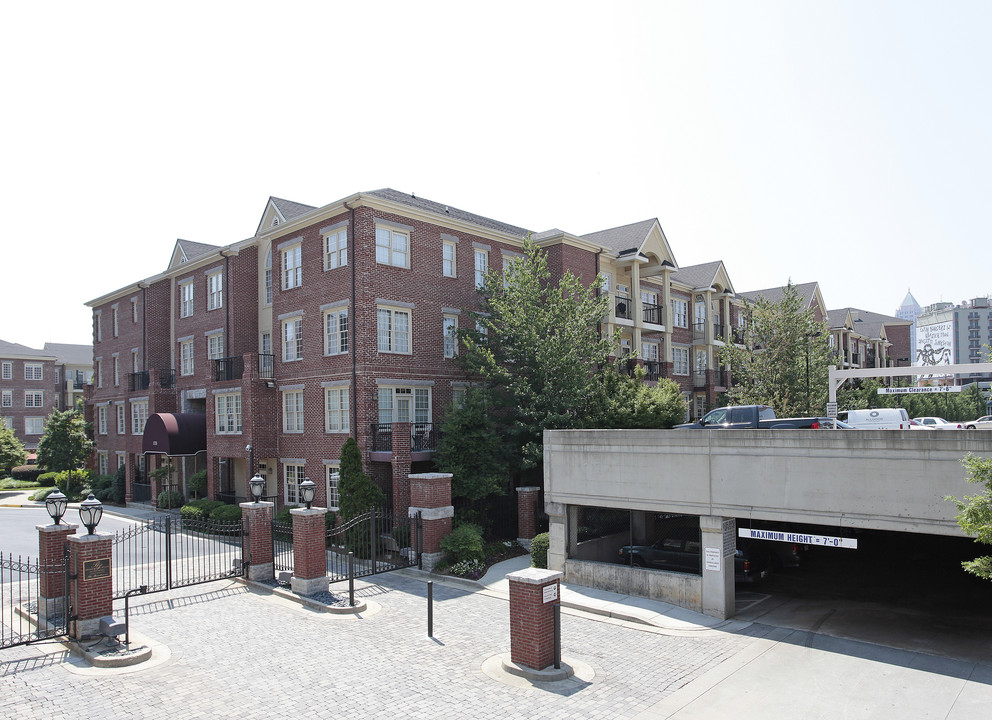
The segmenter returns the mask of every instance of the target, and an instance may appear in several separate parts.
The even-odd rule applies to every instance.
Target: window
[[[324,318],[325,339],[324,337],[325,355],[334,355],[348,352],[348,309],[342,309],[326,312]]]
[[[2,400],[0,400],[0,406],[10,408],[8,407],[12,407],[12,390],[2,390]]]
[[[122,468],[126,466],[126,453],[118,451],[116,454],[116,469]]]
[[[704,350],[697,350],[695,354],[695,373],[704,376],[707,370],[707,352]]]
[[[9,417],[3,417],[3,427],[9,430],[14,430],[14,425],[13,418]]]
[[[44,403],[43,398],[43,391],[25,391],[24,396],[24,407],[43,407]]]
[[[445,277],[457,277],[456,254],[456,243],[449,241],[443,241],[442,250],[442,272]]]
[[[119,315],[117,306],[112,306],[112,333],[113,337],[118,337],[119,333]]]
[[[180,285],[180,317],[189,317],[193,315],[194,304],[193,303],[193,283],[190,281]]]
[[[98,412],[98,433],[102,435],[106,435],[108,431],[107,426],[107,406],[101,406],[97,408]]]
[[[132,402],[131,406],[132,426],[132,435],[142,435],[144,430],[148,415],[148,401],[141,401],[139,402]]]
[[[102,381],[102,360],[98,359],[96,360],[96,364],[97,388],[103,388]]]
[[[138,373],[140,370],[139,355],[137,351],[132,351],[132,373]]]
[[[335,511],[339,509],[339,492],[338,488],[339,480],[339,465],[326,464],[325,470],[327,489],[327,500],[328,510]]]
[[[676,347],[672,349],[673,355],[673,372],[677,375],[689,375],[689,352],[688,348],[682,347]]]
[[[377,311],[377,324],[378,352],[410,354],[410,311],[398,309],[380,307]]]
[[[283,321],[283,360],[287,362],[301,360],[303,347],[302,330],[302,318],[299,317]]]
[[[97,342],[102,341],[102,315],[100,311],[94,312],[94,332]]]
[[[325,431],[329,433],[345,433],[350,432],[349,413],[349,387],[330,387],[325,389]]]
[[[215,310],[223,307],[223,275],[220,271],[207,276],[207,310]]]
[[[377,226],[376,231],[376,263],[401,267],[409,267],[409,235],[405,232]]]
[[[705,327],[706,317],[706,302],[696,302],[694,305],[694,324],[697,330],[701,330]]]
[[[272,355],[271,333],[265,332],[267,333],[262,333],[260,341],[260,354]]]
[[[405,387],[379,387],[378,392],[379,424],[389,424],[396,422],[425,424],[431,421],[431,405],[430,388],[419,387],[415,388]]]
[[[221,359],[225,357],[224,333],[215,333],[207,337],[207,343],[208,359],[214,360]]]
[[[25,435],[42,435],[44,431],[44,417],[25,417]]]
[[[117,433],[119,435],[126,435],[126,426],[125,409],[123,404],[118,404],[116,407]]]
[[[113,386],[119,386],[120,382],[119,356],[115,354],[112,359],[113,363],[112,365],[113,375]]]
[[[304,430],[304,421],[303,390],[301,390],[283,392],[283,433],[302,433]]]
[[[464,404],[467,392],[467,388],[463,386],[452,386],[452,404],[454,408],[461,408]]]
[[[329,232],[324,238],[324,269],[328,270],[346,266],[347,264],[347,240],[348,232],[346,227],[341,229]]]
[[[7,380],[12,379],[12,369],[13,365],[12,362],[2,362],[2,379]]]
[[[242,429],[242,412],[241,408],[242,398],[241,393],[221,394],[215,396],[216,428],[218,434],[240,433]]]
[[[474,254],[475,287],[480,288],[483,286],[486,272],[488,269],[488,251],[483,249],[476,248]]]
[[[194,370],[193,340],[188,340],[180,343],[180,371],[181,375],[186,376],[192,375]]]
[[[301,244],[282,251],[282,289],[287,290],[302,286]]]
[[[688,302],[684,300],[679,300],[673,299],[671,302],[672,306],[673,320],[673,325],[677,327],[688,328]]]
[[[442,330],[443,328],[443,349],[445,358],[452,358],[456,355],[457,349],[457,316],[447,314],[443,316]]]
[[[43,380],[43,373],[42,364],[38,363],[25,363],[24,368],[24,376],[25,380]]]
[[[645,361],[650,362],[657,362],[659,358],[659,344],[654,342],[642,342],[642,356]]]
[[[270,248],[267,254],[264,273],[265,297],[265,303],[271,306],[273,299],[273,289],[272,266],[272,252]]]
[[[98,451],[98,475],[109,475],[109,455],[107,451]]]
[[[131,301],[131,309],[132,323],[135,324],[138,322],[138,304],[136,299]]]
[[[285,504],[290,505],[296,505],[300,504],[299,485],[305,478],[305,466],[300,464],[284,464],[285,480]]]

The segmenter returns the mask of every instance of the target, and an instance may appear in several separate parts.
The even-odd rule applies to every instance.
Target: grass
[[[0,490],[17,489],[28,489],[41,487],[40,483],[33,481],[27,481],[19,480],[9,477],[0,481]]]

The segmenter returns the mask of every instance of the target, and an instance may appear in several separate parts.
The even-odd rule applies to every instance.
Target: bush
[[[207,482],[207,470],[204,469],[196,472],[191,475],[187,482],[187,487],[190,493],[192,493],[197,498],[205,491]]]
[[[546,569],[547,567],[547,556],[549,545],[549,533],[542,533],[535,536],[531,542],[531,547],[532,567]]]
[[[395,527],[392,533],[393,538],[395,539],[398,547],[402,548],[411,547],[411,530],[410,525],[405,524]]]
[[[57,473],[55,479],[55,485],[65,494],[70,497],[75,493],[76,495],[81,488],[89,486],[90,480],[90,471],[85,469],[78,469],[70,471],[66,470]]]
[[[180,514],[184,519],[195,520],[207,520],[216,508],[226,506],[223,502],[205,498],[201,498],[187,503],[180,508]]]
[[[34,482],[43,471],[44,470],[36,465],[21,465],[11,469],[10,473],[11,477],[17,480],[28,481]]]
[[[39,475],[37,479],[39,486],[46,487],[54,487],[58,473],[54,472],[46,472]]]
[[[30,500],[40,502],[46,500],[48,496],[57,489],[54,487],[47,487],[39,490],[35,493],[29,497]]]
[[[210,520],[220,522],[234,522],[242,519],[242,509],[237,505],[222,504],[218,507],[215,507],[210,513]]]
[[[482,529],[478,525],[467,523],[459,526],[441,541],[441,547],[449,561],[454,564],[472,560],[483,561],[485,557],[485,545],[483,539]]]
[[[184,505],[185,499],[181,491],[171,490],[161,492],[157,499],[157,507],[160,509],[167,509],[180,508]]]
[[[18,480],[8,477],[0,481],[0,490],[36,488],[40,487],[40,483],[27,481]]]

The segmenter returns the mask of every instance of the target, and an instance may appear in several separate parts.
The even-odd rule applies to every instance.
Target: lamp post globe
[[[311,509],[311,505],[314,499],[316,490],[316,484],[306,476],[299,486],[300,495],[307,509]]]
[[[102,517],[103,511],[103,504],[91,493],[86,500],[81,503],[79,509],[80,521],[87,529],[89,534],[93,534]]]
[[[263,495],[265,486],[265,479],[263,478],[256,472],[249,482],[250,490],[255,502],[258,503]]]
[[[47,497],[45,502],[46,508],[55,525],[60,524],[60,520],[64,515],[67,507],[68,499],[59,489],[57,489]]]

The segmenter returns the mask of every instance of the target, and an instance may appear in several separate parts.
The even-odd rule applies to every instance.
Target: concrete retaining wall
[[[699,612],[703,612],[701,576],[644,569],[616,564],[583,561],[570,559],[565,561],[565,583],[578,585],[662,601]]]

